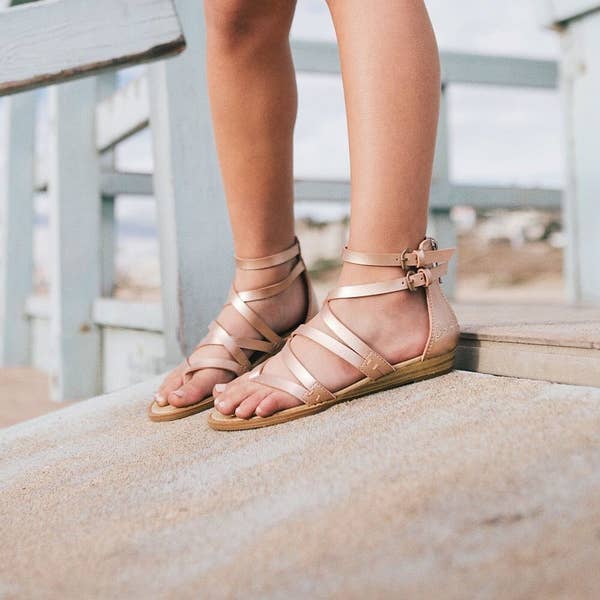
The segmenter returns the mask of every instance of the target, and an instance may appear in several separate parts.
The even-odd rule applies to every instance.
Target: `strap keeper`
[[[418,286],[417,286],[413,280],[413,276],[414,278],[417,274],[417,271],[413,270],[409,270],[406,275],[405,278],[407,288],[410,292],[414,292]]]
[[[412,254],[413,250],[409,248],[405,248],[401,253],[399,257],[400,266],[403,270],[408,271],[409,271],[409,268],[407,264],[408,259],[407,254]],[[407,277],[409,273],[407,272]]]

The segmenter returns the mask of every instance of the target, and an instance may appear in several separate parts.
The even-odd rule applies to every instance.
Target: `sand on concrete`
[[[79,404],[0,431],[0,598],[545,598],[600,598],[600,390],[456,372],[443,377],[340,405],[319,415],[270,429],[233,433],[211,432],[203,414],[170,423],[151,423],[145,416],[146,404],[157,380]]]

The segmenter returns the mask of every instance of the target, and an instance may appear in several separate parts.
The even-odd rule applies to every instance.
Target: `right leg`
[[[207,72],[215,136],[232,229],[236,255],[247,259],[271,255],[290,247],[294,240],[293,203],[293,135],[297,106],[296,82],[289,44],[289,33],[296,0],[204,0],[207,35]],[[232,372],[214,368],[201,369],[184,385],[182,365],[169,374],[157,392],[158,405],[189,406],[209,395],[214,384],[231,380]],[[290,288],[276,297],[248,303],[278,333],[293,327],[301,321],[306,311],[307,298],[303,278],[298,278]],[[283,279],[295,265],[292,260],[281,265],[261,270],[236,270],[235,288],[245,290],[267,286]],[[226,306],[217,319],[234,337],[260,337],[232,306]],[[192,356],[193,360],[208,358],[229,358],[229,353],[220,345],[200,347]]]

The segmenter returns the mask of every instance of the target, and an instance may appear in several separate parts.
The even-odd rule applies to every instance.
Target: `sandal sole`
[[[443,375],[453,370],[455,354],[454,350],[443,355],[422,361],[420,357],[401,362],[394,366],[395,371],[374,381],[365,378],[341,390],[335,394],[335,399],[314,405],[305,405],[283,410],[268,417],[255,416],[249,419],[242,419],[232,416],[226,416],[215,411],[208,416],[208,423],[211,428],[220,431],[233,431],[246,430],[272,426],[319,413],[337,404],[355,399],[378,392]]]

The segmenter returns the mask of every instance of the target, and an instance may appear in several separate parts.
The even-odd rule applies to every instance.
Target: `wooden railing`
[[[4,209],[15,228],[3,243],[7,259],[2,263],[0,293],[8,323],[2,340],[3,364],[34,364],[54,373],[54,394],[57,399],[81,398],[145,378],[173,364],[197,341],[225,295],[231,273],[231,243],[214,149],[201,55],[204,45],[200,2],[184,0],[177,3],[189,50],[175,59],[151,65],[143,76],[116,90],[114,72],[65,84],[50,90],[52,117],[51,153],[47,180],[32,180],[36,96],[31,92],[11,97],[3,151],[9,155]],[[456,243],[449,210],[458,205],[470,205],[478,209],[527,207],[556,208],[562,203],[560,190],[453,184],[448,173],[448,88],[455,83],[556,89],[558,69],[553,61],[442,53],[443,97],[431,200],[431,221],[433,232],[443,245]],[[132,303],[109,298],[114,282],[114,202],[120,194],[155,196],[158,201],[162,304]],[[53,262],[50,299],[31,296],[32,262],[32,189],[49,189]],[[113,151],[116,145],[151,124],[152,128],[155,170],[154,174],[122,173],[114,169]],[[335,43],[294,41],[292,45],[297,71],[338,76],[340,69]],[[348,202],[351,187],[347,181],[297,180],[295,186],[296,200]],[[444,281],[449,293],[453,292],[454,272]]]

